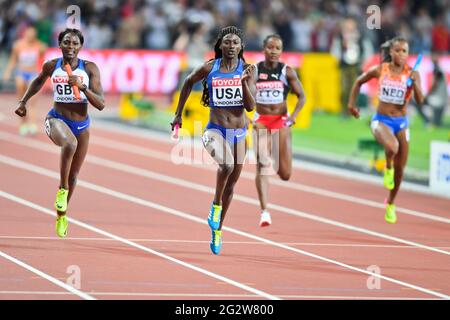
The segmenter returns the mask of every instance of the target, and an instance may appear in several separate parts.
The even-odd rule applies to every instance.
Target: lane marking
[[[290,246],[304,246],[327,247],[353,247],[368,248],[381,249],[385,248],[400,249],[420,249],[414,246],[398,245],[376,245],[366,244],[332,243],[319,243],[297,242],[279,242],[279,243]],[[170,239],[160,239],[138,238],[130,238],[126,240],[135,242],[139,242],[162,243],[166,244],[170,243],[179,244],[181,243],[186,244],[206,244],[210,242],[206,240]],[[54,241],[60,239],[57,237],[23,236],[0,236],[0,239],[15,240],[45,240]],[[116,241],[108,238],[82,237],[72,237],[68,236],[64,240],[83,241]],[[227,245],[259,245],[266,246],[269,244],[253,241],[226,241]],[[450,246],[439,246],[436,248],[445,249],[450,249]]]
[[[89,300],[96,300],[95,298],[57,279],[35,268],[30,265],[25,263],[20,260],[9,255],[1,251],[0,252],[0,256],[22,267],[44,279],[70,292],[66,294],[74,294],[84,299]]]
[[[231,279],[198,267],[155,250],[146,247],[95,227],[72,218],[67,218],[70,222],[83,228],[123,243],[146,252],[175,263],[208,276],[227,283],[231,285],[265,298],[272,300],[279,300],[280,298],[257,289],[248,286]],[[33,209],[51,216],[56,216],[56,213],[44,207],[9,193],[0,190],[0,196]]]
[[[306,185],[290,181],[282,181],[276,178],[270,178],[270,183],[279,187],[296,190],[312,194],[363,205],[384,210],[386,204],[370,200],[357,197],[350,195],[321,188]],[[163,161],[171,161],[171,157],[166,153],[120,142],[101,137],[92,137],[90,143],[115,150],[134,154]],[[59,153],[58,147],[39,141],[31,141],[25,138],[19,137],[0,130],[0,139],[44,151],[55,153]],[[404,214],[434,221],[446,223],[450,224],[450,218],[448,218],[419,211],[396,206],[396,212]],[[216,168],[212,166],[204,166],[196,164],[185,164],[192,167],[209,171],[216,171]],[[255,177],[253,173],[246,171],[242,171],[241,177],[253,181]]]
[[[325,189],[306,185],[290,181],[282,181],[276,178],[269,178],[271,184],[284,188],[296,190],[320,196],[325,196],[331,198],[367,206],[380,209],[385,209],[384,203],[380,203],[375,201]],[[91,142],[100,146],[123,152],[127,152],[164,161],[171,161],[170,156],[165,153],[153,150],[149,150],[141,147],[136,147],[105,138],[94,137]],[[448,218],[415,210],[404,208],[397,206],[396,209],[397,212],[421,218],[450,224],[450,219]],[[210,171],[216,171],[216,168],[212,166],[204,166],[192,164],[186,164],[189,166]],[[242,171],[241,177],[250,180],[255,180],[255,174],[248,171]]]
[[[295,216],[307,219],[364,234],[408,245],[443,254],[450,255],[450,252],[404,239],[363,228],[340,222],[335,220],[322,217],[317,214],[313,214],[274,204],[268,204],[268,208]],[[90,163],[124,172],[128,174],[134,174],[141,177],[144,177],[176,185],[185,188],[211,194],[215,194],[215,189],[200,184],[169,176],[148,170],[117,162],[95,156],[88,155],[85,160]],[[54,178],[59,176],[55,172],[5,156],[0,155],[0,161],[6,164],[14,166],[40,174],[43,169],[47,176]],[[235,194],[233,199],[259,207],[259,201],[249,197]],[[58,148],[50,148],[48,144],[43,144],[41,148],[35,146],[37,149],[59,154]]]
[[[366,174],[346,169],[323,165],[303,160],[299,160],[293,159],[293,168],[297,169],[306,170],[312,172],[316,172],[320,174],[326,174],[342,178],[346,180],[351,177],[358,180],[363,183],[371,185],[382,186],[380,178],[369,174]],[[124,124],[118,123],[112,124],[100,118],[96,118],[95,130],[99,129],[99,131],[113,132],[126,135],[132,137],[137,137],[148,140],[160,142],[169,145],[175,145],[168,137],[168,133],[164,133],[146,128],[144,129]],[[450,199],[450,195],[434,192],[427,187],[419,184],[404,181],[402,184],[402,189],[405,190],[428,195],[445,199]]]
[[[331,259],[299,249],[288,246],[248,233],[229,227],[224,227],[223,230],[272,245],[281,248],[333,264],[377,278],[398,284],[402,286],[412,288],[425,293],[445,299],[450,299],[450,296],[436,292],[383,275],[373,273],[367,270],[359,268]],[[279,299],[279,298],[241,284],[237,282],[212,273],[161,253],[94,227],[71,218],[68,219],[74,223],[92,231],[114,239],[140,249],[168,259],[192,269],[196,270],[202,273],[205,272],[210,276],[225,282],[224,278],[232,284],[242,289],[267,297],[271,297],[268,299]],[[203,224],[208,224],[205,220],[178,210],[170,208],[116,191],[96,185],[80,180],[78,184],[89,189],[98,191],[120,199],[158,210],[180,217]],[[29,201],[6,192],[0,190],[0,196],[35,209],[55,217],[55,213],[41,206]],[[49,173],[53,175],[51,171],[41,168],[41,174],[45,175]],[[55,172],[54,176],[59,176]]]
[[[148,140],[160,142],[166,144],[173,145],[173,142],[167,136],[170,132],[164,133],[149,129],[144,129],[124,124],[118,123],[111,124],[100,117],[94,117],[95,122],[96,122],[94,130],[119,133],[133,137],[137,137]],[[349,176],[363,183],[372,185],[381,186],[380,178],[372,175],[353,171],[350,170],[323,165],[303,160],[299,160],[293,159],[293,168],[324,174],[330,175],[348,180]],[[450,199],[450,196],[445,194],[435,192],[425,186],[405,181],[402,184],[402,190],[418,193],[441,198],[444,199]],[[417,213],[424,214],[414,210],[404,209],[410,211],[402,213],[411,214]],[[16,128],[16,125],[3,121],[3,124]],[[402,208],[397,207],[397,210]],[[2,122],[1,117],[0,122]]]
[[[142,297],[165,297],[174,298],[178,297],[201,298],[253,298],[257,298],[260,296],[249,294],[242,294],[214,293],[206,294],[197,293],[199,294],[191,293],[165,293],[144,292],[140,293],[136,292],[99,292],[93,291],[89,293],[94,296],[119,296]],[[436,300],[438,299],[430,298],[395,297],[381,296],[376,297],[356,296],[339,296],[317,295],[279,295],[280,298],[287,299],[348,299],[381,300]],[[54,291],[0,291],[0,295],[44,295],[68,295],[68,292]]]

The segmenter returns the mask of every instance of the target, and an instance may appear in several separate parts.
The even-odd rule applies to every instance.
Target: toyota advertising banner
[[[96,62],[101,72],[101,80],[105,93],[138,92],[148,94],[170,94],[176,89],[186,57],[184,53],[175,51],[164,51],[120,49],[93,50],[83,49],[80,53],[80,58]],[[433,66],[429,57],[425,56],[418,70],[421,75],[423,89],[425,93],[429,91],[432,81]],[[285,52],[280,59],[295,69],[301,68],[305,56],[300,53]],[[440,59],[440,65],[446,74],[449,94],[450,92],[450,56],[445,56]],[[363,86],[362,91],[372,98],[376,96],[377,88],[376,80],[373,80]],[[245,52],[245,57],[248,63],[256,63],[264,59],[263,52]],[[60,48],[50,48],[45,55],[45,60],[60,57]],[[364,63],[363,69],[366,70],[371,66],[379,63],[379,55],[374,55]],[[415,63],[416,56],[410,55],[408,62],[411,66]],[[213,52],[206,54],[205,60],[212,58]]]

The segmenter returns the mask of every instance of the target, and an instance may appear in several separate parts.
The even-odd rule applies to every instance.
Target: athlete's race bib
[[[212,77],[212,86],[213,102],[216,107],[241,107],[243,104],[243,98],[241,78],[240,77],[232,78],[216,78]]]
[[[54,94],[54,101],[62,103],[76,103],[81,101],[75,98],[72,86],[68,85],[68,76],[62,75],[56,75],[51,78],[51,81],[53,86]],[[87,99],[83,92],[80,92],[80,94],[82,101],[87,101]],[[79,76],[81,81],[84,83],[83,76]]]
[[[283,102],[284,100],[283,94],[284,90],[284,84],[280,81],[266,81],[262,82],[257,82],[256,85],[257,91],[256,98],[256,102],[262,104],[278,104]]]
[[[404,105],[405,99],[407,89],[405,81],[396,81],[389,79],[383,79],[380,85],[379,93],[379,97],[380,101],[382,101],[386,103],[390,103],[400,105]]]

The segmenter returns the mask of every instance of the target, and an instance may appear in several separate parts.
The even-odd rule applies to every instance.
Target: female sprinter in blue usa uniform
[[[46,80],[50,77],[54,93],[54,104],[47,116],[45,122],[45,130],[50,139],[57,145],[61,147],[60,170],[60,182],[55,203],[55,208],[57,212],[56,231],[58,236],[63,237],[67,235],[68,222],[66,216],[67,206],[76,185],[76,179],[86,155],[89,141],[89,127],[90,121],[87,110],[89,101],[97,110],[102,110],[105,106],[99,70],[95,63],[79,59],[78,54],[84,42],[84,37],[78,29],[66,29],[59,34],[58,39],[59,45],[62,52],[62,58],[55,59],[45,62],[39,75],[33,80],[19,103],[15,113],[22,117],[27,114],[26,102],[41,89]],[[77,100],[74,94],[74,85],[79,89],[81,99]],[[65,68],[66,64],[70,65],[73,73],[70,77]]]
[[[420,75],[406,63],[409,52],[409,48],[407,40],[401,37],[396,37],[389,41],[389,52],[386,61],[382,61],[381,65],[373,67],[358,77],[352,88],[348,105],[348,110],[355,118],[359,118],[359,109],[354,105],[361,85],[373,78],[377,78],[379,83],[379,105],[371,123],[372,132],[377,141],[385,148],[386,166],[384,172],[384,186],[390,190],[387,201],[385,218],[386,222],[393,224],[397,222],[394,201],[399,190],[408,156],[409,144],[409,132],[407,114],[408,97],[410,90],[414,91],[415,100],[419,105],[423,104],[424,98],[421,88]],[[408,89],[406,83],[409,76],[413,81],[412,89]]]
[[[233,196],[233,189],[240,175],[246,155],[246,121],[245,110],[249,111],[253,110],[255,103],[254,97],[255,89],[255,67],[245,64],[243,56],[243,31],[233,26],[222,28],[215,45],[215,59],[209,61],[193,71],[185,80],[182,87],[177,109],[172,124],[172,130],[177,123],[181,128],[182,120],[182,110],[194,84],[203,79],[204,90],[201,103],[210,108],[209,122],[203,135],[203,143],[206,150],[219,165],[217,173],[215,194],[208,218],[208,223],[212,231],[211,249],[214,254],[219,254],[222,244],[222,227],[225,216]]]

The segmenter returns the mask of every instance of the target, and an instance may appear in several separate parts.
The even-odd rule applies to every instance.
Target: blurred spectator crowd
[[[369,42],[375,51],[387,39],[400,34],[410,40],[410,51],[428,53],[435,50],[444,53],[450,53],[450,1],[446,0],[409,1],[405,0],[343,0],[339,1],[315,0],[81,0],[0,0],[0,41],[2,50],[9,52],[12,45],[27,25],[33,24],[38,32],[38,37],[49,46],[57,46],[56,39],[57,34],[66,27],[67,15],[66,10],[69,5],[76,4],[81,8],[81,28],[85,38],[85,48],[129,48],[187,50],[189,45],[195,43],[190,49],[200,51],[211,48],[219,29],[228,25],[236,25],[245,31],[246,50],[262,50],[262,40],[269,34],[278,33],[283,38],[285,51],[310,52],[327,52],[331,50],[333,41],[341,32],[343,21],[350,19],[354,20],[361,36]],[[365,24],[369,15],[366,11],[369,5],[378,5],[381,9],[381,29],[370,30]]]

